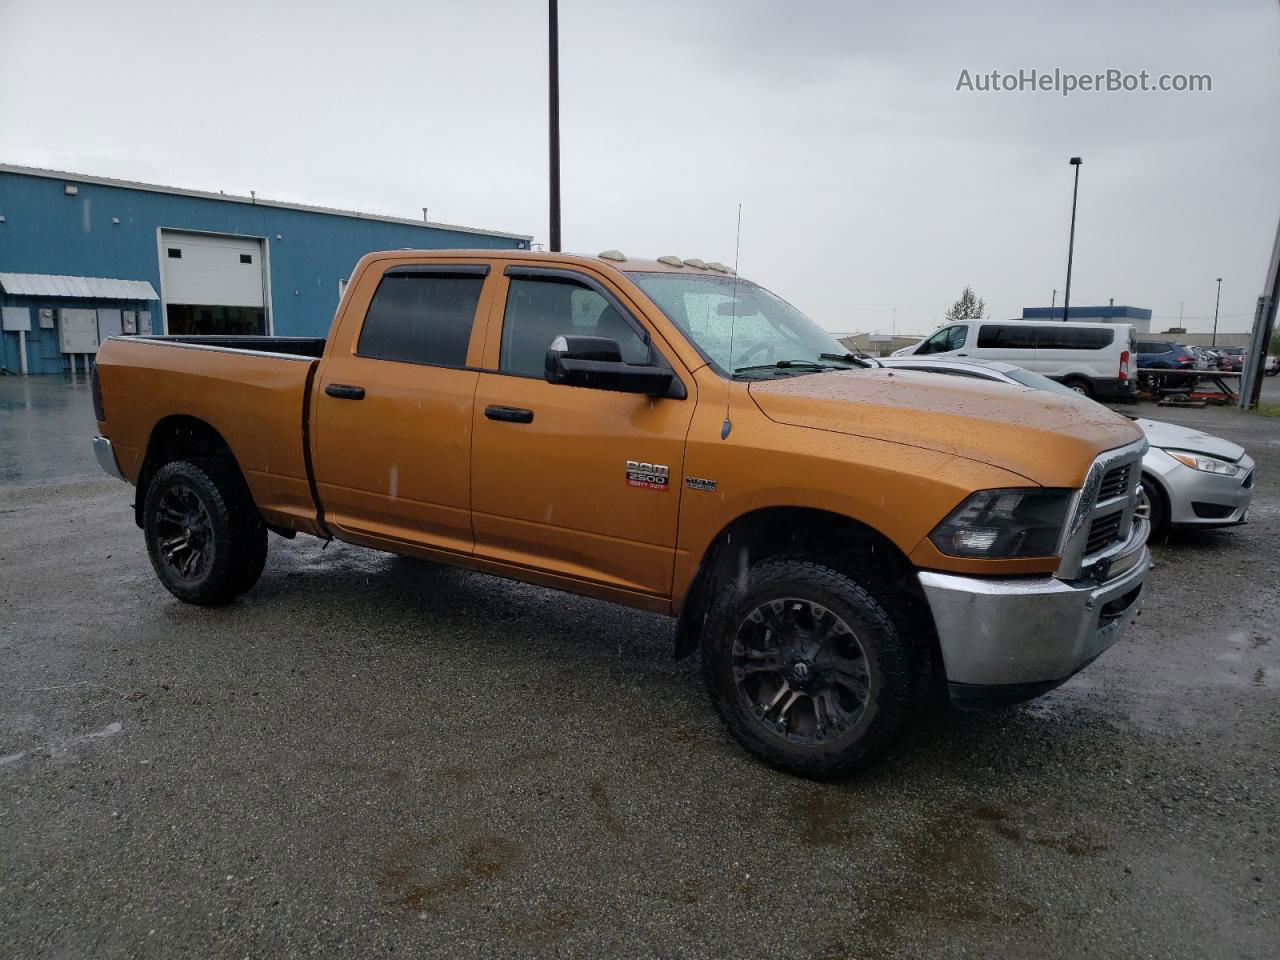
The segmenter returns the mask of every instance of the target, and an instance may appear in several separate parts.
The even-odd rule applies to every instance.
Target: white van
[[[1054,379],[1089,397],[1131,397],[1136,389],[1136,359],[1134,331],[1131,324],[1009,320],[1005,321],[972,320],[949,323],[916,345],[894,352],[894,356],[927,355],[942,357],[964,357],[1010,363]]]

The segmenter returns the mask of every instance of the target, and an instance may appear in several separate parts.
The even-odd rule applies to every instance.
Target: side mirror
[[[682,382],[665,366],[628,364],[623,361],[620,347],[616,340],[601,337],[579,336],[557,336],[546,352],[544,378],[551,383],[660,397],[684,398],[687,394]]]

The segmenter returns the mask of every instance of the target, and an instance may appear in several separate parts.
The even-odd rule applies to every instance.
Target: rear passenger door
[[[375,546],[399,542],[470,554],[474,544],[470,515],[472,411],[484,325],[476,321],[487,314],[485,287],[488,265],[472,263],[444,264],[434,261],[429,264],[399,264],[380,274],[367,270],[352,295],[315,385],[314,474],[327,523],[346,539]]]

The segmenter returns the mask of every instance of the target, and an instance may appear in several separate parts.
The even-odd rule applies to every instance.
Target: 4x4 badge
[[[627,460],[626,465],[626,481],[629,486],[661,491],[669,490],[669,469],[667,465],[656,464]]]

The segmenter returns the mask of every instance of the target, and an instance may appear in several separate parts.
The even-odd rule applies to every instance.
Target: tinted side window
[[[511,278],[503,324],[499,366],[502,372],[541,378],[544,374],[546,350],[557,336],[570,335],[607,337],[618,342],[625,362],[632,364],[647,364],[650,354],[649,345],[634,328],[605,297],[590,288],[568,280]]]
[[[1019,324],[992,324],[982,326],[979,333],[978,346],[982,348],[1017,349],[1032,349],[1036,347],[1036,327]]]
[[[1115,341],[1115,331],[1106,329],[1086,329],[1080,331],[1083,336],[1082,348],[1100,350],[1110,346]]]
[[[1114,341],[1114,330],[1044,326],[1037,328],[1037,348],[1042,349],[1081,349],[1098,350],[1108,346]]]
[[[464,367],[473,324],[484,278],[479,275],[453,275],[434,272],[430,273],[390,273],[383,277],[368,309],[356,351],[362,357],[439,366]]]
[[[1071,349],[1077,349],[1080,344],[1080,330],[1074,328],[1045,326],[1036,328],[1036,345],[1038,349],[1054,350]]]

